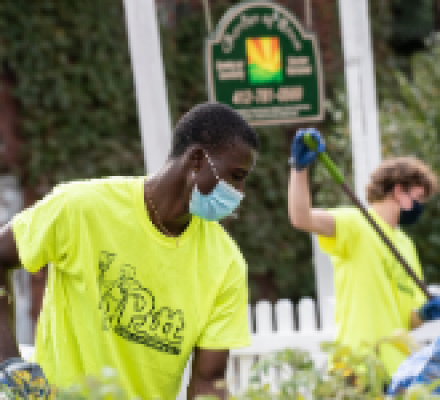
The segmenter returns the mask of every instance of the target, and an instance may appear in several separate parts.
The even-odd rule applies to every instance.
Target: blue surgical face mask
[[[402,225],[410,225],[416,222],[422,213],[424,208],[423,204],[422,204],[416,200],[413,200],[413,204],[410,210],[405,210],[401,209],[400,211],[399,224]]]
[[[208,155],[205,153],[206,156],[214,174],[218,182],[212,191],[205,195],[200,192],[196,184],[195,183],[189,205],[189,209],[190,213],[206,220],[213,221],[217,221],[233,213],[233,211],[237,208],[244,197],[242,193],[226,182],[222,179],[220,179],[214,166]]]

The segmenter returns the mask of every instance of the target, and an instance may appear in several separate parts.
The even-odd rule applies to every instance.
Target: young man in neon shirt
[[[247,266],[237,246],[217,221],[231,214],[238,206],[244,195],[244,181],[255,163],[258,141],[255,131],[232,109],[219,103],[205,103],[195,107],[182,117],[175,129],[171,153],[165,165],[156,173],[147,177],[98,179],[59,185],[45,198],[16,216],[0,233],[0,287],[5,287],[7,269],[20,262],[31,273],[50,263],[48,284],[37,329],[35,356],[49,382],[61,387],[73,385],[86,375],[98,375],[104,366],[115,368],[126,395],[146,399],[175,399],[189,355],[195,351],[188,399],[203,394],[213,394],[225,399],[227,389],[214,383],[224,378],[229,349],[249,345]],[[7,320],[7,298],[0,298],[0,362],[19,355]]]
[[[289,214],[292,225],[298,229],[317,234],[321,248],[330,255],[333,263],[336,304],[335,316],[337,331],[337,340],[358,352],[363,342],[375,345],[379,339],[390,336],[398,329],[410,330],[417,327],[424,321],[440,317],[440,302],[438,297],[428,303],[422,292],[411,279],[358,209],[353,207],[342,207],[330,210],[312,207],[307,173],[307,166],[314,162],[318,153],[324,151],[325,145],[319,132],[312,129],[311,133],[318,145],[316,151],[309,150],[304,141],[305,130],[298,131],[291,148],[291,173],[289,187]],[[423,204],[437,189],[437,181],[431,170],[419,160],[412,157],[401,157],[384,161],[372,175],[367,190],[367,198],[370,205],[369,212],[390,239],[418,276],[422,279],[422,272],[416,250],[412,241],[398,226],[415,222],[423,210]],[[393,346],[383,343],[379,349],[379,355],[390,377],[406,356]]]

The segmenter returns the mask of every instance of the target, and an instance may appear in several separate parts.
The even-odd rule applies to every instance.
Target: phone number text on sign
[[[303,86],[293,86],[291,87],[281,87],[276,90],[272,88],[256,88],[255,90],[251,89],[237,90],[233,93],[232,100],[233,104],[238,105],[263,104],[267,104],[274,103],[276,100],[278,103],[297,102],[303,99]]]

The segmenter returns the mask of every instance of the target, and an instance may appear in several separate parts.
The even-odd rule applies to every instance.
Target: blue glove
[[[429,321],[437,319],[440,319],[440,297],[434,297],[434,298],[426,302],[418,311],[419,318],[423,321]]]
[[[293,167],[298,171],[299,171],[305,168],[316,160],[317,155],[325,150],[325,143],[319,131],[313,128],[303,129],[298,130],[296,135],[292,141],[291,148],[291,156],[289,160],[289,164]],[[304,135],[308,132],[312,136],[315,141],[317,145],[316,150],[310,150],[304,141]]]
[[[37,398],[49,398],[50,392],[50,388],[48,383],[41,368],[38,364],[26,362],[20,358],[10,358],[0,364],[0,385],[3,384],[8,386],[17,397],[22,398],[27,398],[31,395],[33,395]]]

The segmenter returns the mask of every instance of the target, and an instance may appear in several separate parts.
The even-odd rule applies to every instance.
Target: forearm
[[[12,310],[13,304],[11,300],[12,293],[9,291],[7,277],[7,271],[0,266],[0,288],[3,288],[2,293],[7,289],[7,294],[0,295],[0,362],[1,362],[11,357],[19,357],[19,351],[13,332],[11,324],[11,317],[13,314]]]
[[[192,400],[199,396],[205,395],[206,396],[210,395],[214,396],[218,399],[223,400],[228,398],[227,393],[226,385],[224,379],[214,380],[204,380],[198,377],[193,375],[188,386],[187,396],[188,400]]]
[[[300,229],[309,230],[311,225],[311,199],[309,186],[307,169],[298,172],[292,168],[291,170],[288,193],[288,203],[289,217],[292,225]]]

